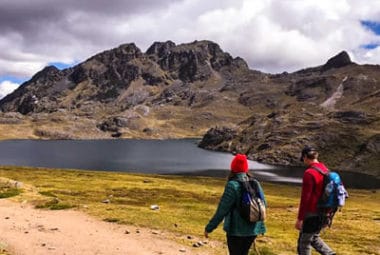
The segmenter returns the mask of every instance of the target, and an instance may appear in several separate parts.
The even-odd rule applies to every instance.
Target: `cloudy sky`
[[[323,64],[329,58],[343,50],[347,51],[355,62],[360,63],[380,64],[380,0],[206,0],[36,0],[0,0],[0,98],[14,90],[17,86],[47,65],[53,64],[62,69],[83,61],[94,54],[117,46],[124,43],[134,42],[144,52],[153,42],[171,40],[177,44],[206,39],[217,43],[234,57],[239,56],[245,59],[251,68],[273,73],[286,71],[290,72],[303,68]]]

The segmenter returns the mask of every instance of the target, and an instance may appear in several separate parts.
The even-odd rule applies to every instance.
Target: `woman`
[[[208,234],[212,232],[220,223],[224,218],[224,230],[227,236],[227,243],[230,255],[247,255],[251,246],[258,234],[264,234],[266,231],[265,225],[263,221],[259,221],[255,223],[251,223],[241,217],[237,208],[238,203],[240,202],[241,194],[241,189],[238,180],[242,181],[246,180],[250,177],[248,173],[248,162],[246,156],[242,154],[237,154],[233,159],[231,163],[231,171],[222,196],[217,209],[214,215],[206,226],[205,229],[205,237],[208,238]],[[257,194],[264,202],[266,204],[263,192],[259,183],[258,186],[258,190]]]

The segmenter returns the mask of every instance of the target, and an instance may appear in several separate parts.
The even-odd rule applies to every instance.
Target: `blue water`
[[[213,176],[227,176],[229,168],[233,155],[228,153],[215,152],[202,149],[197,146],[198,140],[194,139],[143,140],[133,139],[113,139],[111,140],[9,140],[0,142],[0,165],[9,165],[56,168],[63,168],[97,170],[143,173],[192,175]],[[260,181],[267,181],[300,184],[302,180],[303,168],[282,168],[258,163],[253,161],[249,161],[249,167]],[[380,188],[380,181],[370,176],[356,173],[340,173],[348,177],[343,176],[346,185],[359,188],[374,187]]]
[[[73,168],[84,169],[152,173],[175,173],[213,169],[218,170],[228,170],[233,156],[227,153],[214,152],[202,149],[197,147],[198,140],[194,139],[151,140],[124,139],[126,140],[10,140],[0,142],[0,165],[12,165],[42,167],[61,168]],[[267,169],[272,167],[250,161],[250,167],[253,168]]]

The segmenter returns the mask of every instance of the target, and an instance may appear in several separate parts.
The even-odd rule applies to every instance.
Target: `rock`
[[[341,52],[327,61],[325,65],[322,66],[322,72],[326,71],[333,68],[338,68],[346,66],[353,63],[350,58],[347,52],[345,51],[343,51]]]
[[[0,113],[0,124],[21,124],[23,119],[22,115],[20,113],[16,112],[10,112],[6,113]]]
[[[118,132],[111,134],[111,137],[116,138],[118,138],[122,136],[122,133],[121,132]]]
[[[368,115],[364,112],[356,111],[339,111],[331,114],[333,118],[345,123],[360,124],[368,124],[371,122],[371,118],[367,116]]]
[[[217,128],[212,128],[208,130],[206,134],[203,137],[200,143],[199,142],[199,147],[204,148],[210,148],[213,146],[220,144],[220,143],[232,140],[235,136],[236,135],[236,131],[229,128],[223,127],[215,127]]]
[[[158,210],[161,208],[157,205],[151,205],[150,208],[152,210]]]
[[[22,182],[11,180],[8,181],[8,186],[14,188],[18,189],[22,189],[24,185]]]
[[[117,117],[113,117],[109,118],[101,123],[98,124],[97,127],[98,128],[103,131],[106,132],[114,132],[119,133],[119,128],[127,127],[129,122],[130,121],[126,118],[124,117],[115,116]]]
[[[130,231],[129,230],[125,230],[124,234],[130,234]]]
[[[263,143],[265,144],[261,144],[257,149],[259,151],[270,149],[271,149],[271,145],[267,144],[269,143]]]
[[[106,203],[107,204],[111,202],[110,199],[106,199],[102,201],[102,203]]]
[[[146,54],[151,55],[156,55],[158,58],[159,59],[169,54],[172,49],[176,46],[174,42],[170,41],[165,41],[167,42],[155,42],[150,46],[146,52]]]
[[[181,252],[184,253],[186,252],[186,249],[182,248],[178,250]]]
[[[47,128],[45,129],[39,128],[34,131],[34,135],[38,136],[38,137],[51,139],[60,140],[66,140],[73,139],[73,137],[70,133],[63,131],[51,130]]]
[[[200,241],[197,242],[192,245],[194,247],[198,247],[196,248],[203,246],[204,244]]]
[[[154,130],[151,128],[144,128],[143,131],[143,133],[150,135],[153,134]]]
[[[380,136],[379,134],[371,137],[367,142],[365,146],[366,150],[370,152],[370,153],[379,154],[380,154]]]

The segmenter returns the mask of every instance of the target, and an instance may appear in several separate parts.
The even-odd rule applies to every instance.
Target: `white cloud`
[[[21,4],[16,9],[15,4],[10,7],[6,4],[0,6],[0,28],[3,32],[0,36],[0,48],[8,50],[0,52],[0,75],[13,75],[29,77],[50,62],[58,62],[71,63],[84,60],[96,53],[117,46],[123,43],[133,42],[144,51],[155,41],[173,40],[177,44],[190,42],[203,39],[212,40],[219,44],[223,50],[245,59],[252,68],[270,72],[294,71],[303,68],[323,64],[331,57],[343,50],[350,52],[352,57],[360,63],[380,63],[378,50],[361,49],[362,45],[380,42],[380,37],[361,25],[360,20],[369,20],[380,21],[380,0],[375,0],[363,2],[355,0],[239,0],[185,0],[127,1],[111,0],[105,5],[100,1],[70,1],[59,3],[59,13],[56,7],[47,0],[40,0],[25,11]],[[15,9],[25,15],[16,15],[18,19],[11,19],[11,14]]]
[[[0,83],[0,99],[4,97],[10,93],[11,93],[20,86],[19,85],[19,84],[11,82],[12,81],[4,81]]]

